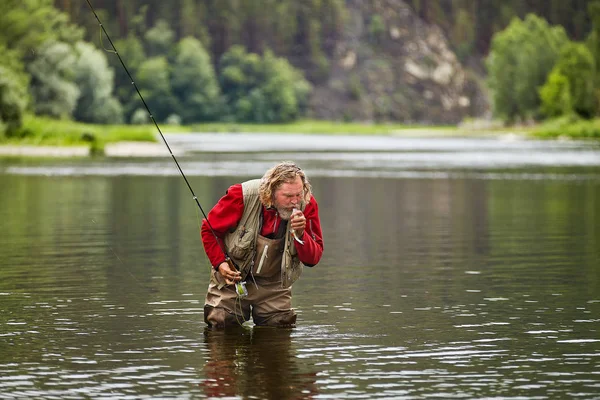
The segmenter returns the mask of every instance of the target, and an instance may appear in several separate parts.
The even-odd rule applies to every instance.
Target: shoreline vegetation
[[[168,139],[168,133],[261,133],[333,135],[386,135],[420,137],[439,137],[492,136],[509,135],[530,138],[565,139],[584,139],[589,138],[600,139],[600,119],[584,120],[574,117],[563,117],[540,124],[505,126],[487,121],[469,121],[456,126],[438,126],[394,124],[377,124],[308,120],[285,124],[206,123],[187,126],[159,124],[159,128]],[[9,138],[0,138],[0,156],[84,157],[92,155],[141,156],[155,156],[164,155],[164,147],[155,124],[137,125],[97,125],[28,115],[24,119],[20,135]]]

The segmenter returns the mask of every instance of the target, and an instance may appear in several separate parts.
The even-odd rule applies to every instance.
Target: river
[[[307,171],[319,204],[326,250],[319,265],[307,269],[294,287],[294,306],[299,314],[297,327],[290,329],[257,328],[251,324],[234,331],[206,331],[203,319],[203,302],[210,268],[198,235],[200,212],[171,157],[101,157],[60,159],[0,158],[0,399],[25,398],[168,398],[341,399],[494,398],[511,399],[600,398],[600,145],[590,142],[525,140],[512,137],[433,138],[218,134],[210,135],[171,134],[166,137],[206,213],[231,184],[255,177],[279,160],[295,160]]]

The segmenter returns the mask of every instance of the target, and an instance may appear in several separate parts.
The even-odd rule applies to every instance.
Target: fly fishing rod
[[[228,254],[224,246],[218,238],[208,218],[192,188],[180,165],[172,151],[167,141],[160,128],[136,84],[132,76],[126,66],[109,35],[97,14],[90,0],[86,0],[97,21],[102,31],[108,40],[113,50],[107,50],[115,53],[119,60],[143,104],[162,139],[186,184],[193,198],[205,219],[211,232],[215,237],[229,264],[237,270],[240,270],[231,259]]]

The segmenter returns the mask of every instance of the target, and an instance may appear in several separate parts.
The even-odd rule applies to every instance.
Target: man
[[[281,326],[294,326],[297,315],[291,307],[291,286],[301,273],[303,265],[311,267],[319,263],[323,250],[323,243],[317,202],[313,196],[310,184],[303,170],[291,162],[282,162],[269,169],[262,178],[248,181],[231,186],[226,193],[212,209],[202,224],[201,233],[205,251],[213,267],[204,307],[205,322],[212,327],[223,327],[242,324],[252,318],[256,325]]]

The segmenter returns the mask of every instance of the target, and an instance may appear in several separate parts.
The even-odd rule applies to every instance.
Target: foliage
[[[594,80],[595,92],[595,102],[598,107],[595,111],[596,115],[600,115],[600,0],[596,0],[588,5],[588,11],[592,24],[592,30],[587,39],[587,44],[592,54],[595,65],[595,76]]]
[[[54,115],[70,115],[78,95],[77,89],[72,82],[72,52],[69,45],[82,38],[84,30],[69,22],[69,15],[54,8],[52,0],[3,0],[0,4],[0,62],[2,68],[2,129],[13,136],[21,122],[23,112],[31,99],[36,112]],[[27,91],[31,84],[31,96]],[[55,66],[61,70],[52,70]]]
[[[569,137],[572,138],[589,138],[600,139],[600,119],[585,120],[574,114],[570,114],[559,118],[549,120],[534,130],[534,135],[545,138]]]
[[[83,30],[69,22],[69,15],[54,8],[52,0],[1,0],[0,5],[0,45],[4,44],[8,48],[19,52],[19,56],[24,59],[28,59],[34,56],[36,50],[41,47],[43,43],[54,42],[74,43],[83,38]]]
[[[19,140],[19,143],[41,145],[90,145],[90,141],[96,149],[101,150],[106,143],[110,143],[122,141],[131,141],[156,142],[155,127],[152,125],[134,126],[130,125],[102,125],[82,123],[66,120],[61,120],[45,117],[25,115],[23,121],[23,130],[27,132],[27,136]]]
[[[80,91],[80,98],[74,112],[74,116],[76,120],[84,122],[105,124],[112,123],[121,123],[123,119],[121,106],[117,99],[112,95],[114,75],[113,71],[108,67],[106,57],[103,52],[97,49],[91,44],[84,42],[79,42],[76,46],[77,56],[78,58],[75,67],[75,81]]]
[[[28,75],[24,73],[24,68],[20,61],[16,52],[11,50],[6,49],[3,45],[0,45],[0,137],[6,136],[10,137],[16,135],[19,128],[21,127],[23,114],[28,104],[29,95],[27,91],[29,80]]]
[[[594,90],[595,65],[593,56],[588,47],[583,44],[575,43],[568,43],[562,50],[556,65],[553,71],[567,78],[569,92],[573,111],[584,117],[589,118],[594,115],[596,108],[596,102]]]
[[[132,115],[140,105],[140,100],[136,91],[131,82],[131,80],[117,55],[113,53],[108,53],[108,62],[115,74],[114,83],[116,96],[123,108],[124,118],[127,121],[131,120]],[[137,36],[130,34],[125,39],[117,40],[115,46],[127,69],[134,79],[141,64],[146,60],[146,55],[141,41]]]
[[[571,113],[573,109],[571,97],[569,79],[555,68],[550,74],[546,83],[540,88],[541,108],[541,112],[548,117],[557,117]]]
[[[22,117],[27,104],[26,100],[27,96],[26,86],[20,84],[19,80],[13,71],[4,66],[0,65],[0,138],[5,136],[10,137],[15,135],[22,124]]]
[[[149,124],[151,121],[148,112],[145,108],[137,108],[132,115],[130,123],[134,125],[140,125]]]
[[[153,27],[146,32],[144,37],[147,48],[148,56],[159,56],[168,54],[174,43],[175,35],[168,22],[160,18]]]
[[[240,46],[233,46],[228,52],[224,54],[220,62],[220,73],[219,77],[222,89],[226,97],[227,106],[235,120],[251,122],[285,122],[290,121],[298,117],[306,106],[311,87],[298,70],[294,69],[285,59],[276,57],[270,51],[266,51],[263,57],[252,53],[248,53]]]
[[[181,40],[177,47],[171,75],[171,82],[172,90],[177,102],[176,108],[183,123],[189,123],[215,120],[221,108],[220,90],[210,56],[199,41],[190,37]]]
[[[539,89],[545,82],[557,59],[561,47],[568,42],[566,34],[562,27],[550,27],[546,21],[534,15],[530,14],[523,20],[515,18],[507,28],[493,37],[490,53],[487,60],[488,74],[488,83],[492,93],[493,106],[495,115],[510,122],[519,118],[524,119],[536,117],[540,107]]]
[[[162,122],[171,114],[174,109],[175,101],[171,88],[169,72],[169,66],[166,57],[154,57],[143,62],[140,67],[138,73],[138,86],[145,101],[152,113],[154,118],[157,122]]]
[[[75,54],[71,46],[62,42],[47,42],[37,49],[35,59],[27,65],[27,69],[31,76],[30,92],[33,99],[33,108],[36,114],[60,118],[71,117],[80,93],[78,88],[74,81],[76,58]]]

